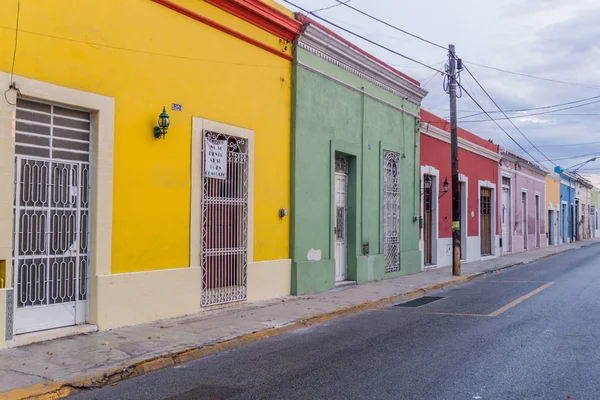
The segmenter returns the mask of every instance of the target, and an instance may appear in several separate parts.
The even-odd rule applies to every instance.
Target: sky
[[[597,156],[599,160],[585,164],[579,172],[600,187],[600,22],[600,0],[431,0],[406,1],[380,0],[350,0],[350,5],[402,29],[443,46],[454,43],[457,54],[481,85],[504,111],[543,107],[586,99],[590,100],[553,108],[521,112],[507,113],[522,134],[507,120],[497,121],[530,155],[525,152],[483,114],[467,118],[460,118],[481,111],[465,93],[458,101],[459,126],[540,163],[549,170],[556,165],[567,168]],[[378,43],[442,71],[447,60],[447,51],[413,38],[366,17],[333,0],[289,0],[302,8],[312,11],[338,4],[315,14]],[[449,118],[448,96],[443,89],[442,75],[330,26],[335,31],[379,58],[419,81],[429,92],[421,106],[443,118]],[[504,118],[470,75],[464,70],[461,74],[461,85],[495,118]],[[529,78],[481,67],[478,64],[564,82],[569,84]],[[275,0],[293,11],[300,11],[283,0]],[[556,112],[537,115],[528,115],[548,111]]]

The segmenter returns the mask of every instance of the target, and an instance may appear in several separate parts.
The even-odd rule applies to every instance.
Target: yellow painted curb
[[[329,312],[300,319],[283,326],[246,334],[236,338],[227,340],[211,345],[183,350],[123,367],[111,368],[93,375],[64,382],[43,382],[28,387],[0,393],[0,400],[53,400],[62,398],[81,390],[98,388],[137,376],[144,375],[171,366],[184,363],[258,341],[322,323],[366,311],[385,307],[421,296],[430,292],[458,285],[489,274],[490,272],[482,272],[466,276],[416,289],[412,291],[387,297],[374,301],[370,301]],[[511,265],[500,268],[502,269],[511,267]]]

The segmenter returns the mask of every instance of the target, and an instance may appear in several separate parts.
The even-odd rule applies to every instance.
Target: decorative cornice
[[[298,47],[336,66],[372,83],[377,86],[413,103],[419,105],[427,93],[424,89],[402,76],[391,70],[333,36],[309,23],[299,38]]]
[[[460,137],[458,139],[458,144],[459,148],[492,160],[498,162],[502,158],[501,155],[477,144]],[[421,133],[447,143],[451,143],[450,133],[446,131],[428,123],[421,123]]]
[[[242,33],[232,29],[229,27],[212,20],[193,11],[177,4],[169,0],[150,0],[165,7],[207,25],[211,27],[248,43],[287,60],[292,61],[293,57],[284,51],[268,45],[260,41]]]
[[[208,3],[242,19],[272,34],[289,41],[293,42],[300,33],[302,25],[302,23],[271,6],[258,0],[204,0]]]
[[[508,167],[504,165],[500,167],[501,170],[509,173],[512,174],[518,175],[522,177],[526,178],[544,185],[546,185],[546,180],[544,179],[540,179],[529,174],[526,174],[522,172]]]
[[[502,148],[500,151],[501,156],[513,162],[517,162],[523,164],[528,168],[534,172],[539,174],[545,177],[549,172],[537,165],[507,150]]]

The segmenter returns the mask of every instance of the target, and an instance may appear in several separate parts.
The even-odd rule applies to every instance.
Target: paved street
[[[393,307],[367,312],[284,335],[122,382],[117,385],[73,395],[72,399],[322,399],[600,399],[600,311],[600,245],[596,244],[492,275],[454,288],[428,294],[441,299],[419,307]]]

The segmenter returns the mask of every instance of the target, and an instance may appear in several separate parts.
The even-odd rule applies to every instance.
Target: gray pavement
[[[114,368],[127,366],[177,351],[205,346],[254,332],[287,325],[304,318],[330,312],[403,293],[407,293],[428,285],[446,283],[453,280],[449,266],[408,276],[355,286],[342,287],[328,292],[305,296],[271,300],[267,302],[237,305],[204,312],[194,315],[147,324],[76,336],[0,351],[0,393],[44,382],[62,382],[99,373]],[[520,263],[529,263],[551,255],[592,245],[599,240],[569,244],[463,265],[463,275],[467,276],[495,270]],[[417,372],[410,372],[417,380],[418,371],[423,366],[415,366]],[[344,343],[355,339],[345,337]],[[563,256],[568,257],[576,252],[569,252]],[[304,334],[292,334],[302,338]]]
[[[118,383],[98,390],[88,391],[72,396],[74,400],[148,399],[193,400],[214,399],[559,399],[600,399],[600,246],[594,245],[526,265],[508,269],[462,285],[428,294],[443,298],[426,305],[414,308],[392,306],[358,314],[276,337]]]

